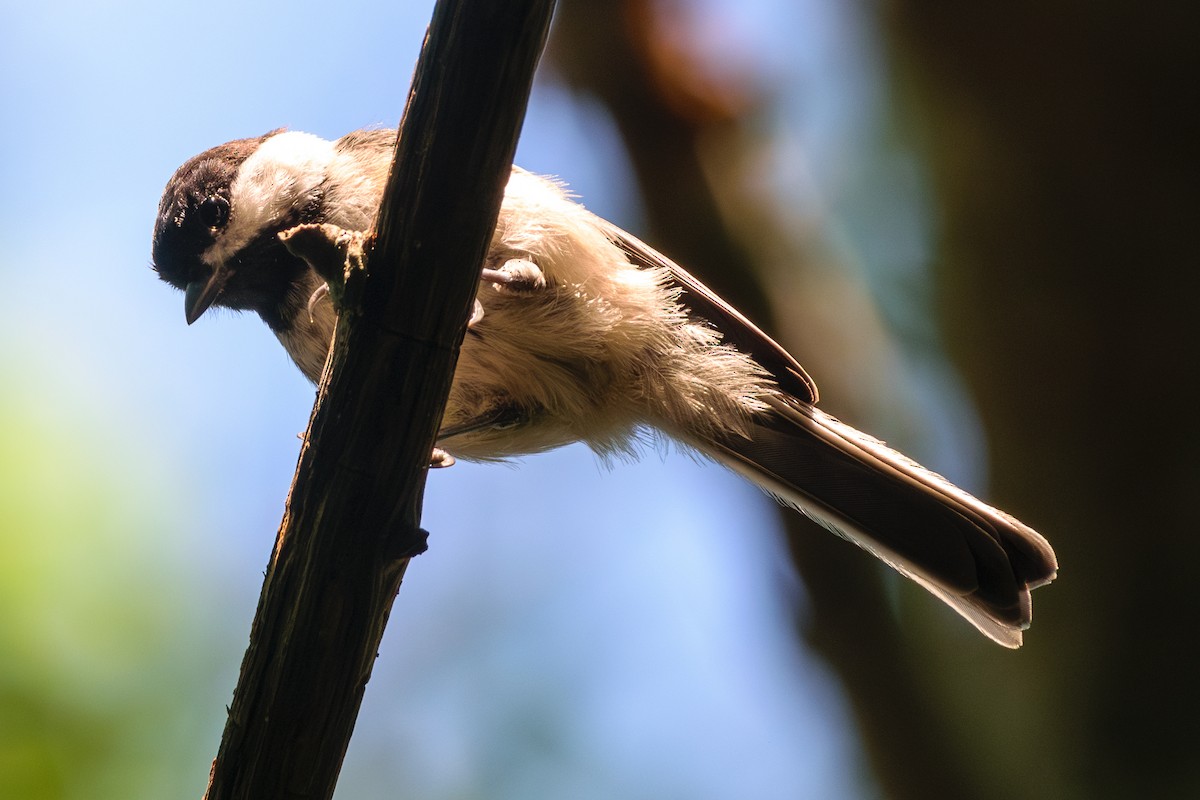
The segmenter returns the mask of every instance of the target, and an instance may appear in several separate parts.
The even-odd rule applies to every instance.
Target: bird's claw
[[[432,469],[452,467],[456,462],[456,459],[446,451],[435,446],[432,451],[429,467]]]
[[[330,291],[327,283],[322,283],[310,296],[307,302],[306,307],[308,312],[310,323],[315,323],[314,310],[316,304],[329,295]]]
[[[468,329],[472,328],[478,324],[484,318],[485,313],[482,305],[477,298],[474,302],[473,309],[467,324]]]
[[[498,291],[508,291],[518,293],[531,293],[545,288],[547,284],[544,274],[538,266],[528,259],[509,259],[499,269],[483,268],[481,275],[481,280],[492,283],[494,288]]]

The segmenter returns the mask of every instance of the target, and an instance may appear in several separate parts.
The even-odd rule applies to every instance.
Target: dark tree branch
[[[377,227],[378,235],[364,268],[349,273],[331,361],[310,422],[206,797],[250,799],[331,797],[389,613],[409,558],[425,548],[420,519],[424,480],[486,249],[494,228],[531,85],[554,5],[553,0],[445,0],[439,2],[419,61]]]

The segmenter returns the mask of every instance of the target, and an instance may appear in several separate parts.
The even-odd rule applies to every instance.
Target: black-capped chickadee
[[[583,441],[602,455],[632,452],[644,434],[655,430],[745,475],[775,497],[872,553],[937,596],[997,643],[1017,648],[1031,619],[1030,590],[1055,578],[1057,561],[1048,541],[1013,517],[982,502],[878,441],[818,410],[816,386],[795,359],[739,313],[678,266],[629,234],[588,212],[553,181],[514,168],[503,202],[445,412],[438,445],[457,457],[481,460],[502,459]],[[395,130],[356,131],[333,142],[305,133],[278,131],[221,145],[188,160],[167,183],[154,231],[153,263],[161,279],[184,291],[188,324],[214,305],[258,312],[309,380],[317,382],[325,363],[337,312],[316,272],[284,247],[278,234],[304,223],[329,223],[354,232],[372,229],[393,153]]]

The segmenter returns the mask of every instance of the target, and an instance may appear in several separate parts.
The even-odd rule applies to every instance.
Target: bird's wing
[[[597,224],[608,239],[621,248],[632,264],[644,268],[662,268],[669,271],[673,282],[682,292],[681,302],[695,314],[707,320],[722,336],[724,341],[750,356],[773,376],[781,389],[793,397],[807,403],[817,403],[818,391],[815,383],[796,359],[742,314],[681,267],[648,245],[620,228],[597,217]]]

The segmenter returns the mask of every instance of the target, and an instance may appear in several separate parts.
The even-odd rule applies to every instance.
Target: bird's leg
[[[529,422],[530,416],[528,412],[514,405],[502,404],[479,416],[459,424],[443,428],[438,433],[437,438],[438,442],[465,434],[486,430],[503,430]],[[443,468],[451,466],[456,462],[454,456],[439,447],[434,447],[429,468]]]
[[[438,432],[437,441],[441,442],[461,435],[489,429],[494,430],[504,430],[530,422],[531,415],[529,411],[514,404],[502,403],[475,417],[454,425],[444,427]]]
[[[279,238],[291,253],[304,261],[325,281],[325,285],[319,288],[310,296],[307,305],[310,315],[317,302],[328,296],[337,308],[342,308],[347,298],[346,291],[353,278],[361,278],[367,234],[360,231],[349,231],[325,222],[325,224],[302,224],[280,233]],[[361,279],[356,283],[361,286]]]

